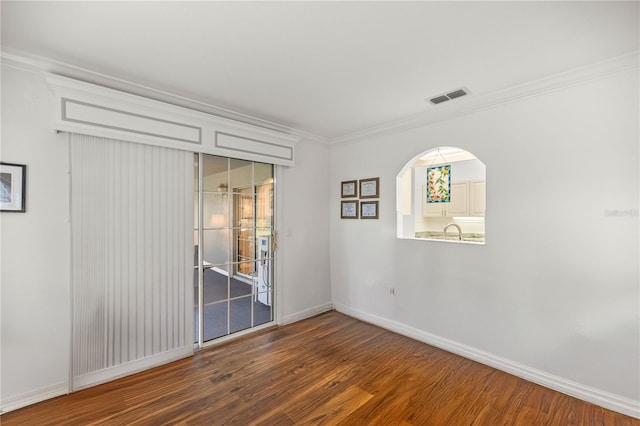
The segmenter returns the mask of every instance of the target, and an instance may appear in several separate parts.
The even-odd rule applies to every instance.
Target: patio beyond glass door
[[[207,341],[273,321],[273,264],[274,188],[273,165],[196,153],[194,206],[196,214],[194,237],[195,244],[194,293],[195,342],[200,345]]]

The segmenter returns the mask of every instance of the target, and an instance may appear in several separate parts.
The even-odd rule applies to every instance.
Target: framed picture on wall
[[[373,198],[379,198],[379,177],[375,177],[377,178],[362,179],[359,181],[360,191],[360,199]]]
[[[347,201],[341,201],[341,219],[358,219],[358,210],[359,202],[356,200],[351,200]]]
[[[450,202],[451,182],[450,178],[451,176],[451,165],[443,165],[439,166],[429,167],[427,170],[427,188],[426,199],[427,203],[437,203]]]
[[[351,180],[349,181],[345,181],[341,182],[341,198],[358,198],[358,184],[357,180]]]
[[[360,204],[360,219],[378,219],[378,200],[374,201],[362,201]]]
[[[10,163],[0,162],[0,211],[5,212],[26,212],[26,165],[14,164]]]

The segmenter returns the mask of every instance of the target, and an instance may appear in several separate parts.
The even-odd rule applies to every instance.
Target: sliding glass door
[[[194,235],[194,295],[195,341],[199,346],[208,341],[273,321],[274,175],[274,165],[202,154],[195,154],[195,178],[194,209],[196,213]]]

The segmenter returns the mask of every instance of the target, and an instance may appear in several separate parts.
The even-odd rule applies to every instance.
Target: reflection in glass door
[[[273,321],[273,280],[274,190],[273,165],[196,153],[194,208],[196,214],[194,236],[195,245],[194,290],[195,342],[200,345],[207,341]]]
[[[237,273],[245,275],[253,274],[255,265],[251,263],[255,256],[255,248],[253,239],[254,233],[254,191],[253,187],[247,187],[245,188],[238,188],[234,189],[234,201],[235,223],[234,227],[236,236],[235,240],[236,244],[235,248],[238,261],[237,268]]]

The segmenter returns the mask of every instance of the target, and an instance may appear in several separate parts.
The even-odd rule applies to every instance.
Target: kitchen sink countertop
[[[415,235],[416,238],[432,239],[439,240],[443,240],[443,233],[436,231],[424,231],[422,232],[416,232]],[[485,238],[484,234],[474,233],[462,233],[462,242],[476,242],[483,243],[485,242]],[[458,232],[447,232],[447,241],[458,241]]]

